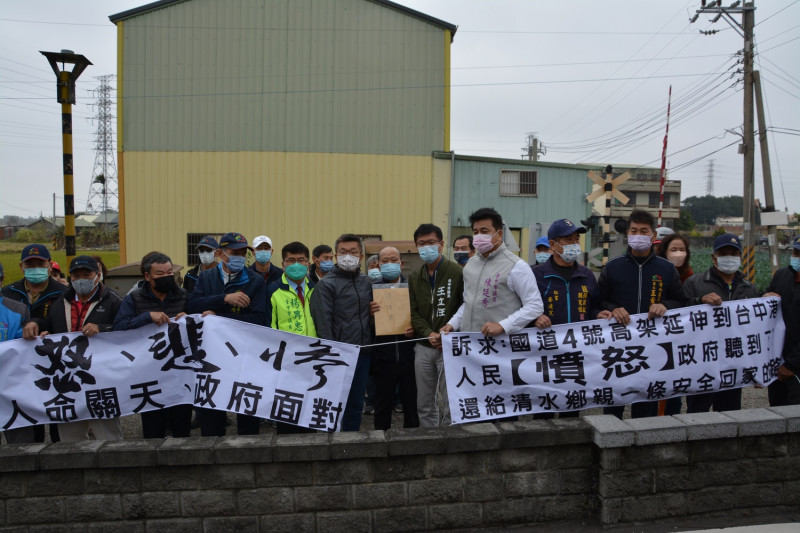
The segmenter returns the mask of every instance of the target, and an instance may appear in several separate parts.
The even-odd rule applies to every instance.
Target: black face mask
[[[170,275],[153,279],[154,285],[154,289],[159,292],[163,294],[169,293],[175,290],[177,286],[174,276]]]

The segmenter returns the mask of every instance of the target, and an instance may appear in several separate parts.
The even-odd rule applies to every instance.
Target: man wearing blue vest
[[[220,239],[217,256],[220,261],[216,268],[201,272],[194,290],[188,297],[188,314],[200,313],[216,315],[259,325],[266,326],[266,307],[267,303],[266,286],[262,276],[245,267],[245,258],[248,250],[252,250],[241,233],[229,232]],[[205,409],[197,409],[200,414],[201,432],[202,436],[224,436],[227,412]],[[252,416],[237,414],[238,435],[259,434],[260,419]]]

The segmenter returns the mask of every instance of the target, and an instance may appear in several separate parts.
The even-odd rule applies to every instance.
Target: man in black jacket
[[[164,254],[150,252],[141,260],[141,269],[145,283],[125,297],[114,321],[114,331],[135,329],[153,323],[160,325],[166,324],[172,319],[178,319],[186,314],[187,304],[187,292],[176,285],[171,259]],[[173,437],[190,437],[192,404],[185,404],[141,413],[143,438],[164,438],[168,426]]]
[[[24,327],[23,338],[30,339],[44,335],[80,331],[87,337],[112,330],[113,322],[122,300],[112,291],[105,288],[99,281],[99,266],[91,256],[78,256],[73,259],[70,266],[71,285],[53,305],[46,318],[34,318]],[[74,442],[90,439],[88,434],[90,427],[97,440],[121,440],[123,437],[118,418],[112,419],[97,419],[68,422],[59,424],[60,439],[65,442]]]
[[[212,236],[204,236],[197,245],[196,249],[200,262],[188,271],[184,276],[183,287],[189,294],[193,291],[201,272],[212,269],[216,266],[216,251],[219,247],[217,242]]]
[[[413,327],[409,326],[403,335],[389,335],[377,336],[375,341],[379,346],[375,347],[372,361],[375,386],[375,398],[374,429],[379,430],[387,430],[391,428],[393,404],[396,389],[399,393],[404,415],[404,428],[419,427],[416,397],[417,393],[414,362],[414,342],[404,342],[414,336]],[[383,283],[373,285],[373,294],[377,290],[391,290],[391,287],[407,283],[401,272],[402,263],[400,253],[396,247],[385,247],[377,254]]]
[[[727,301],[760,297],[760,293],[756,287],[746,279],[740,271],[742,246],[738,237],[728,232],[716,238],[713,245],[712,264],[708,271],[695,274],[685,281],[684,288],[688,305],[706,304],[718,306]],[[714,411],[728,411],[741,409],[741,388],[736,388],[709,393],[687,396],[687,413],[707,412],[713,407]]]
[[[765,295],[776,294],[781,297],[782,316],[786,327],[785,339],[783,351],[783,363],[778,372],[778,380],[769,385],[768,389],[770,406],[775,406],[800,404],[800,255],[800,237],[796,237],[792,244],[792,253],[789,266],[776,271]]]
[[[679,275],[674,265],[665,259],[656,255],[652,248],[652,243],[655,238],[655,218],[645,210],[635,210],[629,215],[627,236],[629,245],[625,254],[608,262],[602,271],[599,279],[597,299],[602,310],[596,318],[612,318],[622,324],[630,324],[630,314],[647,313],[649,319],[663,316],[667,310],[682,307],[685,299]],[[657,416],[658,401],[634,403],[631,408],[631,418]],[[624,406],[604,407],[604,413],[622,418]]]
[[[21,256],[20,267],[23,272],[24,278],[2,288],[2,295],[10,300],[17,301],[27,308],[31,318],[45,318],[53,304],[68,287],[52,278],[51,257],[48,249],[43,244],[29,244],[23,248]],[[14,442],[43,442],[45,433],[43,424],[17,430],[16,438],[22,439]],[[54,443],[59,440],[57,426],[53,423],[50,427],[51,439]]]
[[[47,248],[40,244],[29,244],[23,248],[20,265],[24,278],[2,288],[2,296],[23,303],[28,308],[31,318],[38,318],[42,319],[46,317],[52,305],[61,295],[68,288],[51,277],[51,257]]]

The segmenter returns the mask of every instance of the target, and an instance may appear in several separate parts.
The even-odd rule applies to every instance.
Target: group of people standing
[[[149,252],[141,261],[142,280],[123,299],[102,285],[98,262],[90,256],[77,256],[69,265],[70,286],[54,281],[49,251],[39,243],[24,247],[20,264],[25,278],[2,289],[0,340],[76,331],[91,336],[104,331],[135,329],[151,323],[162,324],[188,314],[217,315],[293,333],[361,346],[341,423],[342,431],[359,431],[369,375],[375,383],[375,429],[390,429],[396,394],[403,405],[404,427],[436,427],[450,422],[442,355],[442,336],[457,331],[474,331],[492,337],[527,328],[602,319],[628,324],[632,314],[645,313],[651,318],[662,317],[670,309],[691,305],[719,305],[725,301],[757,297],[762,295],[739,271],[742,247],[737,236],[725,233],[714,240],[711,268],[695,275],[691,271],[688,239],[677,233],[658,240],[653,215],[635,209],[628,218],[627,251],[604,266],[599,278],[577,261],[583,256],[579,237],[587,231],[566,218],[554,221],[537,245],[537,265],[531,266],[505,248],[502,216],[492,208],[480,208],[469,217],[473,235],[461,235],[453,241],[453,259],[445,258],[443,232],[434,224],[420,224],[412,236],[423,265],[404,276],[401,254],[395,247],[385,246],[363,274],[364,244],[356,234],[342,234],[331,247],[323,244],[312,249],[296,241],[281,247],[280,267],[273,263],[273,245],[269,236],[257,236],[250,245],[244,235],[232,231],[218,241],[206,236],[196,245],[200,263],[185,274],[183,287],[178,286],[171,259],[161,252]],[[800,302],[800,237],[794,241],[791,265],[777,271],[766,294],[780,296],[787,333],[779,380],[769,387],[770,402],[774,405],[800,402]],[[372,295],[379,285],[408,284],[411,325],[402,335],[375,336],[374,316],[382,311]],[[183,405],[142,413],[143,437],[189,436],[193,406]],[[110,440],[122,438],[118,419],[64,422],[58,425],[61,440],[81,440],[93,436]],[[740,409],[741,389],[686,397],[688,412]],[[202,436],[220,436],[226,434],[226,412],[197,408]],[[632,404],[631,417],[680,413],[682,400],[675,398],[659,409],[658,401]],[[8,442],[43,441],[43,429],[32,427],[6,431]],[[262,418],[238,414],[237,434],[259,434]],[[311,430],[278,422],[277,433],[307,432]],[[625,406],[612,406],[605,412],[621,417]],[[256,260],[247,268],[248,251]],[[579,416],[575,411],[560,416]]]

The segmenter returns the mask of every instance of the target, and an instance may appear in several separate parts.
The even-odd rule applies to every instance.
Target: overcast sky
[[[701,1],[557,0],[401,0],[400,3],[459,26],[452,47],[452,82],[451,146],[457,153],[519,159],[528,133],[534,132],[547,149],[543,162],[660,165],[669,88],[672,84],[672,112],[668,152],[669,178],[682,180],[683,197],[705,194],[710,159],[714,160],[714,194],[720,196],[742,193],[742,158],[737,152],[738,136],[729,132],[741,129],[743,93],[737,54],[744,39],[722,19],[713,25],[707,15],[688,23]],[[73,109],[76,211],[85,209],[95,160],[92,91],[99,83],[95,76],[116,73],[116,29],[107,16],[147,3],[131,0],[64,0],[5,1],[0,19],[0,215],[52,216],[52,194],[57,193],[56,214],[63,214],[61,162],[60,106],[55,99],[55,76],[40,51],[71,49],[93,62],[78,81],[78,104]],[[800,0],[758,0],[756,14],[756,64],[763,81],[776,207],[800,213],[800,30]],[[756,156],[756,196],[764,200],[760,152]],[[698,30],[719,30],[712,36],[701,35]]]

